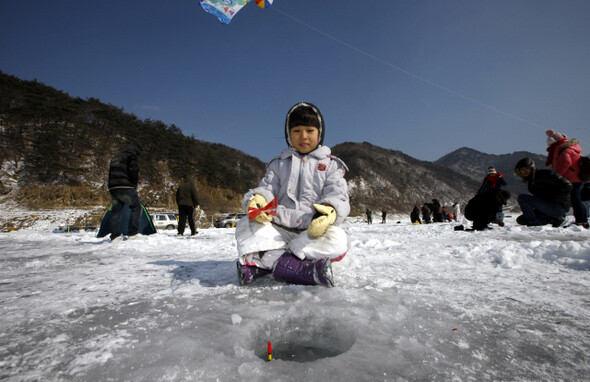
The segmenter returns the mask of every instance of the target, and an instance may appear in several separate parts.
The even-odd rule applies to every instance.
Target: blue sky
[[[242,9],[227,26],[202,9],[197,0],[156,1],[152,0],[1,0],[0,5],[0,70],[20,78],[39,81],[80,98],[97,98],[138,116],[177,125],[186,134],[205,141],[223,143],[268,162],[286,146],[283,133],[284,117],[290,106],[299,101],[310,101],[322,109],[326,122],[326,145],[366,141],[385,148],[399,150],[417,159],[434,160],[464,145],[489,154],[502,154],[522,150],[545,154],[545,130],[550,128],[579,139],[590,153],[590,0],[392,0],[376,1],[344,0],[275,0],[272,8],[260,9],[253,2]]]

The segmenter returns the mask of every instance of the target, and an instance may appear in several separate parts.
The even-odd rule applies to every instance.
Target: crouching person
[[[504,225],[501,215],[502,206],[507,204],[507,201],[510,199],[511,195],[508,190],[492,189],[477,194],[466,204],[464,214],[467,219],[473,222],[473,230],[483,230],[491,228],[487,225],[494,222],[503,228]]]
[[[257,187],[248,191],[241,202],[247,214],[238,224],[235,233],[239,256],[237,264],[240,285],[246,285],[259,277],[272,273],[275,279],[292,284],[333,286],[331,262],[340,260],[348,251],[350,244],[349,236],[343,224],[350,211],[347,183],[344,178],[346,167],[342,161],[332,155],[328,146],[322,146],[325,134],[324,120],[318,108],[311,104],[302,102],[293,106],[286,115],[285,136],[288,147],[267,164],[266,174]]]
[[[519,225],[536,226],[550,224],[554,227],[559,227],[564,223],[566,215],[571,205],[570,198],[572,184],[566,179],[554,171],[549,169],[537,169],[534,161],[530,158],[523,158],[516,164],[514,172],[522,178],[523,182],[527,183],[530,194],[522,194],[518,195],[517,200],[522,211],[522,215],[518,216],[516,220]]]

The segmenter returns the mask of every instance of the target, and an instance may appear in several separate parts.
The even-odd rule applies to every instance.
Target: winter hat
[[[296,126],[313,126],[319,129],[319,138],[318,147],[323,144],[325,133],[324,119],[319,109],[313,104],[306,102],[300,102],[291,107],[286,117],[285,128],[285,138],[289,147],[293,147],[290,141],[290,129]]]
[[[551,129],[550,129],[546,131],[547,137],[548,135],[547,142],[547,143],[549,146],[558,141],[564,139],[565,139],[568,137],[564,134],[563,134],[555,132],[555,130]]]
[[[497,172],[495,168],[490,166],[489,168],[488,166],[487,174],[489,175],[493,175],[497,174]]]
[[[520,160],[519,160],[515,166],[515,170],[526,167],[530,168],[534,170],[536,168],[534,160],[530,158],[524,158]]]

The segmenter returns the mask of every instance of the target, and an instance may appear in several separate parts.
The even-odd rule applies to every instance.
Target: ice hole
[[[271,342],[273,360],[278,360],[298,362],[309,362],[329,357],[335,357],[348,351],[353,345],[356,339],[356,333],[339,320],[335,319],[320,318],[314,315],[302,317],[291,318],[284,321],[268,323],[260,330],[254,341],[255,355],[264,360],[268,360],[268,342]]]

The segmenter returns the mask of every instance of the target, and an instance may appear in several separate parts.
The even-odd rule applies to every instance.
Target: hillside
[[[345,161],[350,171],[347,177],[353,209],[361,213],[367,208],[377,211],[384,209],[388,211],[405,212],[409,213],[414,204],[420,206],[425,202],[429,202],[434,198],[439,199],[443,205],[451,205],[456,202],[465,204],[477,189],[479,182],[451,169],[429,162],[417,160],[401,152],[382,148],[366,142],[360,143],[354,143],[346,142],[333,147],[333,153]]]
[[[69,206],[107,205],[110,199],[106,186],[109,158],[132,141],[138,141],[144,149],[140,158],[140,196],[145,204],[154,207],[175,208],[174,191],[180,179],[186,174],[195,175],[199,188],[202,207],[212,211],[229,211],[238,207],[241,196],[246,190],[255,185],[264,172],[264,163],[242,152],[220,144],[215,144],[184,136],[178,127],[157,121],[141,120],[117,107],[104,104],[93,98],[85,100],[71,97],[67,94],[34,81],[25,81],[0,72],[0,160],[1,166],[0,189],[3,199],[10,199],[32,208],[55,208]]]
[[[197,180],[202,208],[207,216],[238,210],[243,193],[258,183],[264,173],[265,164],[258,159],[222,144],[216,144],[185,136],[178,127],[158,121],[142,120],[113,105],[104,104],[93,98],[85,99],[76,98],[35,81],[24,81],[0,71],[0,202],[9,202],[32,209],[108,207],[110,199],[106,186],[109,158],[132,141],[138,141],[145,148],[140,158],[140,198],[151,209],[176,209],[174,194],[179,181],[185,174],[193,174]],[[406,214],[414,207],[436,198],[446,205],[458,202],[464,205],[479,187],[488,166],[493,165],[505,174],[512,187],[516,184],[511,167],[520,157],[535,155],[528,153],[490,155],[466,148],[459,149],[433,163],[415,159],[401,152],[379,147],[366,142],[359,143],[345,142],[332,147],[332,152],[349,166],[348,180],[353,214],[363,214],[366,208]],[[543,157],[534,156],[538,163],[543,164]]]

